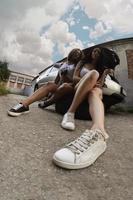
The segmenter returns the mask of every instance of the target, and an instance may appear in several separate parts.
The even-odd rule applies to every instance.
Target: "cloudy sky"
[[[0,60],[4,60],[8,61],[10,65],[10,69],[20,72],[35,75],[49,65],[67,55],[70,50],[75,47],[84,48],[104,42],[116,39],[128,37],[133,37],[133,27],[132,23],[133,19],[133,0],[94,0],[0,0]]]

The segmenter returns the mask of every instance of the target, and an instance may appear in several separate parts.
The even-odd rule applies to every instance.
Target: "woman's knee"
[[[90,91],[89,96],[96,96],[100,98],[101,100],[103,95],[102,94],[102,90],[99,88],[94,88]]]
[[[47,83],[47,84],[43,86],[44,90],[46,89],[50,92],[56,90],[57,88],[57,84],[50,82]]]
[[[70,90],[68,89],[73,89],[73,86],[69,83],[64,83],[59,87],[59,89]]]
[[[98,71],[94,70],[91,70],[90,75],[91,78],[97,80],[98,80],[99,76],[99,75]]]
[[[69,83],[63,83],[60,87],[64,88],[68,88],[69,87]]]
[[[92,70],[86,74],[84,78],[83,76],[83,80],[86,81],[92,81],[96,82],[97,81],[99,77],[99,73],[95,70]]]
[[[67,83],[65,83],[61,85],[57,90],[59,92],[63,94],[70,94],[74,92],[74,88],[69,84]]]

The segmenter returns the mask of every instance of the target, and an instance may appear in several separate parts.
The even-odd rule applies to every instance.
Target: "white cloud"
[[[76,22],[75,18],[71,17],[69,17],[66,19],[67,23],[71,26],[73,26],[77,23]]]
[[[111,31],[110,27],[105,27],[105,26],[101,21],[97,23],[96,24],[93,30],[91,27],[90,31],[89,36],[91,39],[96,39],[101,36],[102,36],[107,33],[109,33]]]
[[[70,33],[69,30],[68,24],[67,23],[62,21],[58,21],[57,23],[52,25],[48,31],[47,33],[47,37],[52,40],[56,42],[67,43],[69,43],[77,39],[76,38],[76,37],[74,33]]]
[[[75,10],[79,10],[80,8],[80,6],[79,5],[75,5],[73,9]]]
[[[16,39],[18,43],[21,47],[21,52],[27,54],[31,54],[39,56],[43,59],[50,58],[53,52],[53,49],[54,45],[52,41],[48,39],[47,40],[45,36],[40,36],[38,33],[30,31],[22,31],[24,32],[20,31],[22,32],[18,32],[16,36],[17,36]]]
[[[79,8],[80,10],[80,5],[78,4],[78,0],[75,0],[73,6],[72,8],[71,6],[71,9],[69,13],[69,15],[66,20],[69,25],[69,26],[73,26],[79,23],[80,19],[76,19],[74,15],[77,11],[78,13]]]
[[[57,23],[51,26],[47,33],[47,38],[51,39],[52,41],[56,43],[60,53],[61,54],[64,56],[66,56],[71,49],[74,48],[81,48],[82,50],[83,46],[83,45],[81,41],[77,39],[75,34],[74,33],[70,33],[69,31],[69,27],[67,23],[62,21],[58,21]]]
[[[91,47],[95,45],[96,45],[96,44],[92,42],[93,43],[87,43],[87,47]]]
[[[102,21],[105,25],[110,27],[117,31],[119,33],[132,33],[133,31],[132,21],[133,17],[133,1],[131,0],[109,0],[111,1],[105,0],[98,1],[96,0],[79,0],[79,2],[82,8],[86,13],[88,16],[96,19],[99,21]]]
[[[84,26],[80,28],[85,30],[89,30],[90,38],[95,39],[113,30],[119,33],[132,33],[133,31],[132,21],[133,17],[133,0],[109,0],[111,1],[103,0],[99,1],[95,0],[40,0],[11,0],[4,0],[0,2],[0,48],[0,59],[6,59],[11,65],[11,69],[27,73],[29,72],[34,74],[38,72],[48,65],[52,63],[53,50],[56,44],[57,48],[62,55],[62,56],[66,56],[71,49],[75,47],[83,48],[83,43],[77,38],[75,33],[69,31],[70,26],[77,25],[80,19],[75,22],[74,14],[80,9],[79,5],[81,5],[86,14],[90,17],[96,18],[97,22],[93,29],[90,29],[90,27]],[[65,22],[61,20],[64,14],[70,14]],[[89,42],[88,46],[94,43]]]
[[[58,47],[59,51],[63,56],[63,57],[67,56],[70,51],[74,48],[78,48],[83,49],[83,43],[79,40],[75,41],[74,41],[68,44],[70,45],[66,46],[65,44],[61,43],[58,44]]]
[[[52,42],[44,37],[40,37],[39,35],[33,33],[25,32],[17,32],[15,35],[13,32],[7,33],[9,34],[5,33],[4,35],[7,41],[3,40],[3,44],[0,47],[1,51],[0,52],[1,57],[3,60],[7,60],[10,64],[11,69],[29,74],[35,74],[40,71],[45,67],[51,64],[52,62],[52,56],[53,46],[54,46]]]
[[[48,3],[44,3],[44,4],[41,8],[40,6],[32,8],[34,7],[32,7],[28,10],[23,21],[22,22],[24,27],[26,27],[26,28],[30,26],[30,28],[40,31],[41,27],[49,25],[54,23],[59,20],[62,15],[65,14],[65,13],[73,3],[74,0],[60,0],[58,1],[54,0],[50,0],[46,2]]]
[[[40,33],[47,25],[51,26],[59,20],[68,10],[73,4],[74,0],[43,0],[18,0],[20,1],[15,0],[9,1],[11,0],[6,0],[0,3],[0,24],[1,22],[0,31],[0,40],[2,41],[0,44],[0,59],[6,59],[10,63],[11,69],[25,73],[29,73],[34,74],[38,72],[43,69],[45,65],[47,66],[52,63],[52,56],[53,50],[55,43],[53,39],[47,38],[45,34],[41,37]],[[69,30],[66,30],[67,34],[64,39],[62,34],[62,41],[67,41],[71,42],[76,39],[74,33],[69,33]],[[57,32],[55,36],[58,36]]]
[[[89,30],[89,26],[83,26],[82,29],[85,30]]]
[[[105,39],[106,42],[114,40],[114,38],[110,36]]]

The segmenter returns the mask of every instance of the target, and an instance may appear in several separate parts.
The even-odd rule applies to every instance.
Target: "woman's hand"
[[[102,88],[103,84],[104,86],[105,79],[108,74],[112,75],[114,72],[114,70],[110,69],[105,69],[103,73],[99,79],[98,80],[96,84],[97,87]]]
[[[114,71],[115,70],[111,69],[108,68],[104,70],[103,74],[107,75],[108,74],[112,75],[113,73],[114,75]]]
[[[73,83],[76,84],[80,81],[81,77],[80,76],[80,72],[82,68],[82,63],[83,62],[79,61],[75,68],[75,70],[73,76]]]

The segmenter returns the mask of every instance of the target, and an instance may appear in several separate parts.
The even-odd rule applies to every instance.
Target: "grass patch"
[[[0,95],[5,95],[9,94],[9,90],[6,88],[4,83],[0,83]]]

